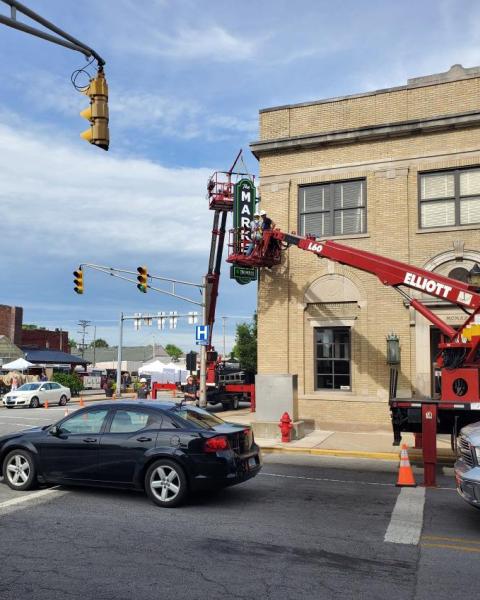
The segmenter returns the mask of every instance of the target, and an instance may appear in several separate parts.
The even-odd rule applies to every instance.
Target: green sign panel
[[[247,247],[251,241],[251,223],[254,214],[256,198],[256,189],[252,180],[244,178],[236,182],[234,190],[233,224],[236,231],[235,242],[235,254],[245,254]],[[231,278],[236,280],[239,284],[246,284],[257,279],[257,269],[252,267],[244,267],[233,264],[230,274]]]
[[[232,265],[230,269],[230,278],[236,280],[240,284],[244,285],[256,280],[257,278],[257,269],[254,267],[245,267],[236,265]]]

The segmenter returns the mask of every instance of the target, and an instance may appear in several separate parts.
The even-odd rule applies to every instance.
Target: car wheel
[[[156,504],[163,507],[175,507],[181,504],[187,493],[187,479],[183,470],[176,462],[166,459],[160,459],[151,464],[145,475],[145,490],[150,499]]]
[[[67,397],[64,395],[62,395],[59,401],[59,406],[65,406],[67,403]]]
[[[39,399],[37,397],[33,397],[30,402],[30,407],[33,408],[38,408],[40,405]]]
[[[30,453],[23,450],[17,449],[10,452],[6,457],[3,464],[3,472],[5,481],[10,488],[19,491],[28,490],[34,488],[37,482],[36,473],[34,462]]]

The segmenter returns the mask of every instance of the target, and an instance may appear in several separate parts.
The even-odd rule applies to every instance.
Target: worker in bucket
[[[261,224],[261,229],[262,233],[265,231],[270,230],[275,228],[275,223],[271,220],[273,219],[269,218],[265,210],[260,210],[260,215],[262,219]]]
[[[255,211],[254,218],[250,224],[250,236],[251,240],[248,245],[246,251],[246,256],[250,256],[252,253],[256,245],[261,241],[262,237],[262,230],[261,228],[262,224],[260,220],[260,213]]]

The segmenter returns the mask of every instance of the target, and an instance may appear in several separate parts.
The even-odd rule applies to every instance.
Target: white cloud
[[[255,40],[251,37],[243,35],[236,36],[217,24],[203,27],[195,27],[183,26],[170,35],[162,33],[156,26],[142,30],[141,38],[121,41],[122,51],[128,50],[136,54],[141,54],[151,57],[164,57],[184,61],[197,61],[210,60],[218,62],[229,62],[244,61],[254,57],[261,43],[260,39]]]
[[[208,141],[231,138],[239,133],[255,135],[258,129],[257,118],[243,119],[235,114],[224,115],[213,112],[190,97],[175,97],[165,94],[128,90],[114,84],[110,88],[109,104],[111,127],[117,131],[148,131],[149,141],[154,141],[154,135],[169,137],[173,139],[189,140],[203,137]],[[26,99],[42,110],[54,114],[60,114],[70,117],[77,114],[88,105],[88,98],[77,92],[59,76],[41,71],[16,73],[14,87],[15,91],[25,95]],[[79,132],[83,122],[79,116]]]
[[[3,256],[7,250],[34,256],[39,248],[44,255],[65,257],[83,255],[89,263],[100,256],[108,257],[136,253],[139,257],[154,253],[171,255],[207,252],[209,239],[203,232],[208,231],[210,216],[204,199],[205,183],[211,171],[207,169],[169,169],[147,160],[109,155],[91,146],[78,147],[47,136],[44,130],[29,132],[24,129],[0,125],[0,148],[3,158],[0,165],[2,216],[2,235],[0,246]],[[195,230],[201,231],[202,235],[195,235]],[[23,233],[18,237],[19,226]]]

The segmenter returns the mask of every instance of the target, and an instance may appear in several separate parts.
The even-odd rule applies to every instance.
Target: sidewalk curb
[[[315,456],[331,456],[349,458],[360,458],[376,460],[395,461],[399,461],[400,451],[396,452],[376,452],[330,449],[311,448],[299,447],[292,447],[260,446],[262,453],[267,454],[303,454]],[[437,457],[438,464],[445,465],[452,465],[455,460],[455,456],[439,453]],[[413,452],[409,452],[409,457],[412,462],[423,462],[421,452],[417,451]]]

